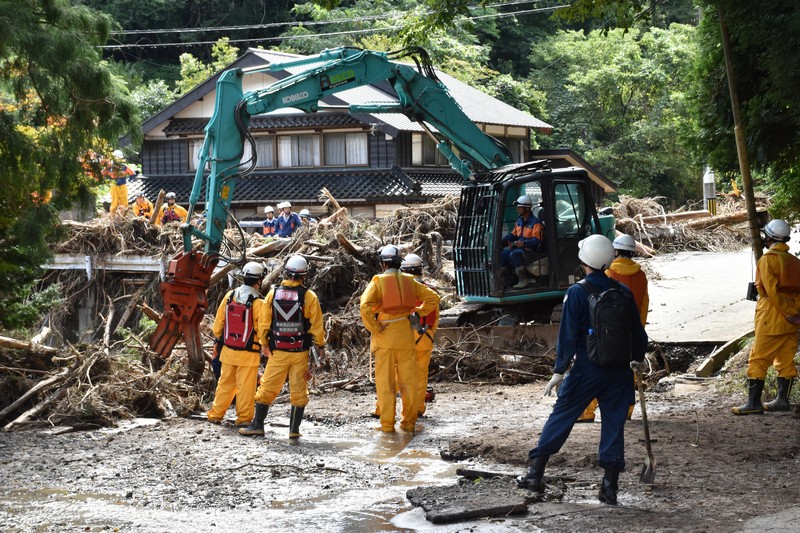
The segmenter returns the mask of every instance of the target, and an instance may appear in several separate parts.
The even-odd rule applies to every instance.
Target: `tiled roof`
[[[311,171],[275,172],[268,175],[253,174],[238,181],[234,196],[234,205],[272,203],[284,200],[301,203],[318,203],[321,189],[325,186],[340,203],[418,202],[427,200],[431,195],[424,193],[424,186],[410,178],[403,170],[395,167],[391,169],[368,169],[348,171]],[[178,204],[187,205],[194,178],[189,176],[160,176],[156,177],[142,177],[130,181],[128,187],[131,202],[141,189],[149,199],[154,201],[161,190],[176,192]],[[205,198],[205,185],[200,197]]]
[[[313,114],[275,115],[262,115],[250,118],[250,131],[299,128],[336,127],[361,127],[368,125],[349,114],[343,113],[317,113]],[[166,136],[193,134],[202,134],[209,120],[205,118],[174,118],[164,130]]]
[[[465,181],[461,175],[450,169],[403,169],[406,175],[412,180],[420,184],[423,195],[427,197],[442,197],[452,195],[459,195],[462,187]]]

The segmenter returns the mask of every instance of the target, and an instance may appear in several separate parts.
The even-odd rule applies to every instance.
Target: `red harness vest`
[[[227,304],[224,329],[223,334],[223,342],[226,347],[236,350],[260,351],[260,345],[255,340],[254,318],[252,308],[252,302],[256,299],[251,295],[248,299],[247,303],[240,303],[234,300],[232,292]]]

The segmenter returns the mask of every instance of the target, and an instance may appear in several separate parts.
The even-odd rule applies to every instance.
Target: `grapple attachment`
[[[170,261],[165,281],[160,286],[164,309],[161,319],[149,343],[150,348],[165,359],[169,356],[177,342],[183,338],[189,357],[189,378],[196,382],[201,377],[205,364],[205,360],[199,326],[208,304],[206,292],[209,286],[210,278],[219,259],[218,255],[205,253],[198,251],[182,252]]]

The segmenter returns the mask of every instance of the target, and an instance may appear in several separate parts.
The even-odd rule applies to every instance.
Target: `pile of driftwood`
[[[0,423],[9,429],[33,423],[64,424],[83,428],[112,424],[121,417],[183,415],[199,408],[213,396],[214,382],[208,371],[198,385],[186,384],[186,352],[178,346],[168,361],[155,361],[146,343],[156,323],[146,317],[148,308],[161,309],[158,274],[133,275],[99,270],[89,279],[84,271],[50,271],[40,285],[58,285],[62,300],[43,320],[41,338],[25,341],[0,337]],[[317,388],[370,386],[371,366],[368,335],[362,325],[358,309],[360,296],[369,280],[380,271],[377,252],[383,244],[397,244],[404,253],[415,252],[425,260],[427,278],[437,284],[445,308],[456,301],[446,242],[455,238],[457,199],[449,198],[423,206],[399,209],[390,218],[374,221],[353,218],[328,194],[330,215],[313,225],[300,228],[292,239],[266,238],[258,234],[246,234],[232,226],[226,232],[226,251],[243,261],[256,260],[267,266],[267,284],[278,283],[287,256],[298,253],[309,261],[310,268],[306,283],[319,295],[325,315],[330,360],[314,381]],[[657,199],[638,200],[624,197],[615,208],[619,229],[636,237],[645,253],[692,249],[731,249],[743,246],[747,238],[743,205],[733,200],[720,203],[718,216],[687,210],[666,214]],[[500,351],[488,347],[478,333],[465,330],[458,342],[444,341],[436,345],[431,364],[431,381],[446,380],[518,383],[546,377],[552,369],[553,354],[539,346],[522,345]],[[65,237],[53,246],[57,252],[100,256],[141,255],[171,258],[183,245],[177,223],[158,227],[139,220],[106,218],[83,223],[65,222]],[[211,352],[213,313],[238,276],[237,266],[229,263],[211,277],[208,312],[201,326],[207,349]],[[81,306],[96,309],[93,327],[77,336],[75,316]]]
[[[748,216],[743,199],[736,196],[723,196],[718,201],[715,216],[703,209],[682,208],[667,214],[662,204],[663,198],[651,198],[639,199],[622,196],[619,203],[614,206],[614,213],[617,231],[631,235],[641,244],[640,252],[645,255],[685,251],[730,251],[741,249],[749,244]],[[767,198],[757,198],[758,209],[766,209]]]

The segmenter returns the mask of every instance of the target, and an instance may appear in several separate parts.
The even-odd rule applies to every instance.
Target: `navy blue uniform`
[[[601,413],[601,433],[598,454],[599,465],[604,468],[614,466],[624,471],[624,426],[629,406],[634,402],[634,394],[632,370],[628,367],[616,368],[598,366],[589,360],[586,338],[590,326],[588,292],[578,284],[569,287],[565,297],[557,347],[557,357],[553,373],[564,374],[573,361],[569,374],[562,381],[553,410],[542,430],[537,446],[529,452],[529,459],[556,454],[566,441],[577,419],[593,398],[597,398]],[[604,273],[595,271],[586,276],[586,280],[601,291],[611,288],[613,282]],[[639,321],[631,326],[638,330],[638,340],[636,353],[644,355],[647,344],[647,334]]]

